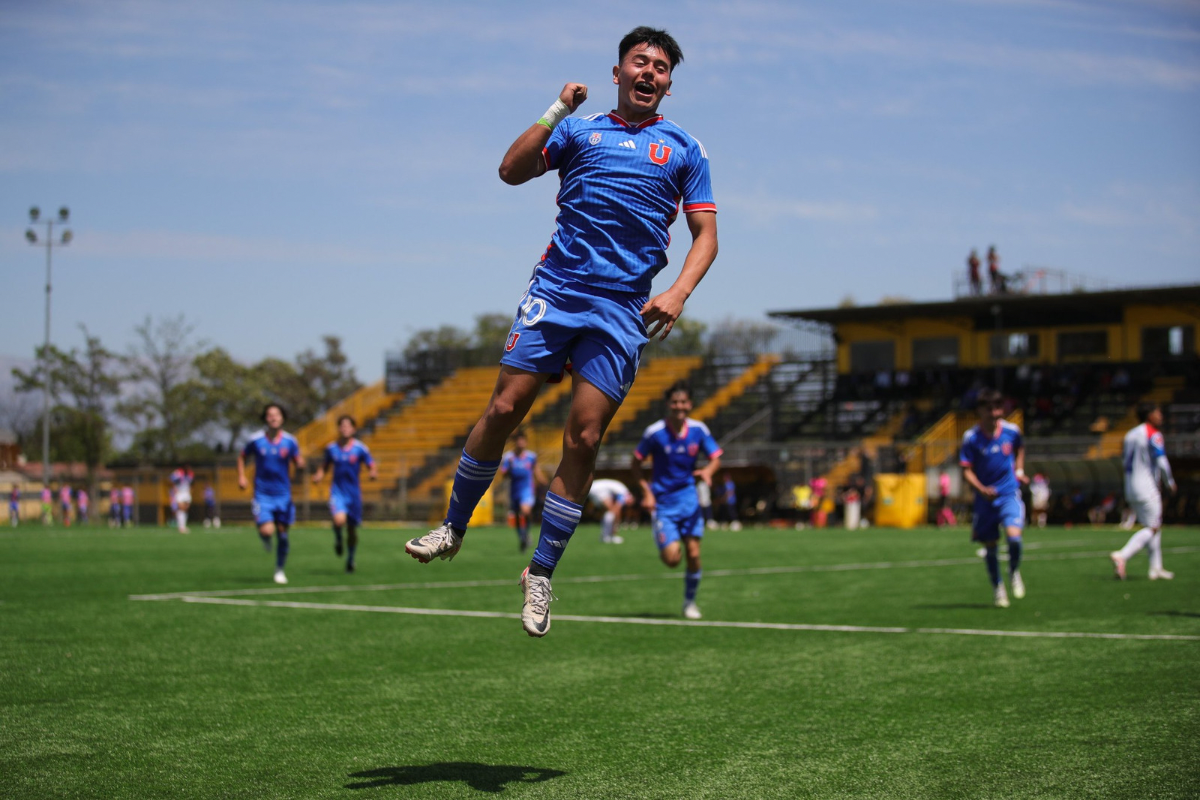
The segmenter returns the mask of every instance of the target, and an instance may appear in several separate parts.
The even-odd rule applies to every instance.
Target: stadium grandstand
[[[634,387],[606,435],[596,475],[630,481],[629,457],[644,429],[662,414],[662,393],[674,380],[687,379],[694,389],[695,417],[705,422],[725,448],[724,464],[736,481],[742,520],[789,524],[797,518],[796,491],[823,476],[829,488],[825,510],[837,521],[844,488],[857,487],[869,520],[879,475],[923,476],[920,502],[935,495],[939,473],[946,467],[962,507],[969,505],[956,466],[960,436],[974,421],[974,397],[985,387],[998,387],[1009,400],[1009,416],[1026,430],[1028,474],[1042,473],[1052,485],[1052,521],[1086,523],[1089,511],[1121,491],[1120,447],[1122,434],[1136,423],[1132,411],[1141,400],[1157,400],[1164,408],[1168,449],[1181,489],[1165,511],[1169,522],[1200,519],[1200,371],[1194,342],[1200,321],[1200,285],[1088,290],[1077,282],[1043,281],[1017,293],[958,297],[950,301],[773,311],[766,322],[716,330],[687,353],[648,346]],[[377,520],[440,518],[458,454],[492,389],[499,354],[485,348],[387,354],[385,379],[348,398],[296,433],[306,456],[316,460],[343,412],[359,419],[359,435],[379,461],[379,481],[363,483],[366,516]],[[523,425],[548,474],[558,461],[571,384],[569,377],[546,386]],[[117,482],[137,484],[141,518],[162,521],[170,491],[165,475],[151,470],[117,475]],[[227,519],[241,519],[250,511],[231,465],[197,471],[198,487],[214,484]],[[328,487],[302,480],[294,490],[300,518],[324,519]]]

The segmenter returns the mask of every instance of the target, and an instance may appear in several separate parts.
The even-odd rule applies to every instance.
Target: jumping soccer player
[[[666,418],[647,427],[633,455],[631,468],[643,491],[642,506],[653,514],[653,529],[661,560],[670,568],[677,568],[686,549],[683,614],[687,619],[698,620],[702,616],[695,600],[702,575],[701,546],[705,525],[696,488],[696,478],[711,486],[713,476],[719,467],[722,450],[704,424],[688,418],[693,406],[689,384],[679,380],[666,391]],[[652,459],[652,479],[648,482],[644,476],[641,462],[648,457]],[[696,470],[696,463],[702,452],[710,461],[705,467]]]
[[[994,590],[994,605],[1003,608],[1009,607],[1009,601],[999,566],[998,545],[999,533],[1003,529],[1008,545],[1010,579],[1015,599],[1022,599],[1025,595],[1025,587],[1019,570],[1022,551],[1022,535],[1025,513],[1020,484],[1029,482],[1024,473],[1024,451],[1022,434],[1017,426],[1004,420],[1002,397],[998,391],[988,389],[980,392],[977,401],[979,424],[964,433],[959,460],[964,478],[975,490],[972,539],[982,545],[987,568]]]
[[[539,543],[520,582],[524,592],[523,627],[530,636],[541,637],[549,631],[550,578],[581,517],[601,438],[633,382],[643,347],[651,336],[668,336],[687,301],[717,256],[717,226],[706,152],[698,141],[656,112],[671,88],[673,68],[683,60],[679,46],[667,32],[639,26],[622,39],[611,78],[617,89],[616,109],[584,118],[569,117],[588,97],[588,86],[568,82],[546,114],[515,139],[498,169],[503,182],[516,186],[556,169],[559,175],[557,228],[524,293],[507,340],[496,387],[483,416],[469,435],[456,474],[448,513],[442,526],[407,544],[405,549],[421,562],[452,558],[461,546],[471,514],[494,477],[508,437],[524,418],[545,381],[573,364],[574,387],[564,431],[563,456],[546,495]],[[668,229],[682,207],[693,240],[678,277],[666,291],[650,298],[651,280],[665,267]]]
[[[588,498],[596,507],[604,509],[601,539],[602,543],[621,544],[625,541],[613,531],[620,524],[623,510],[632,498],[632,494],[626,485],[614,479],[595,479],[589,491]]]
[[[240,452],[237,459],[238,486],[244,491],[247,486],[245,467],[247,456],[255,460],[254,490],[252,508],[259,534],[265,550],[270,551],[271,537],[276,536],[276,569],[273,580],[278,584],[287,584],[284,568],[290,547],[288,531],[295,519],[295,511],[291,493],[290,464],[303,470],[304,460],[295,437],[281,429],[287,417],[284,408],[276,403],[267,403],[261,417],[267,428],[255,434]]]
[[[503,455],[499,468],[500,474],[509,478],[510,513],[513,517],[513,524],[517,532],[519,543],[519,551],[523,552],[527,549],[529,541],[528,532],[529,522],[535,502],[535,488],[546,484],[535,453],[527,449],[528,438],[524,432],[518,431],[513,438],[514,448]]]
[[[335,540],[334,549],[339,558],[343,553],[342,527],[347,531],[346,549],[347,557],[345,568],[349,574],[356,570],[355,558],[358,541],[358,530],[362,522],[362,499],[360,481],[360,474],[363,464],[367,465],[369,478],[374,481],[377,477],[377,467],[367,446],[355,438],[357,428],[355,419],[348,415],[342,415],[337,422],[339,438],[325,447],[323,463],[312,476],[313,483],[320,483],[324,478],[325,470],[332,465],[333,473],[329,504],[333,522],[333,529]]]
[[[1124,486],[1126,500],[1142,527],[1133,535],[1122,549],[1110,554],[1116,576],[1120,581],[1125,579],[1127,562],[1144,547],[1148,549],[1150,580],[1172,579],[1175,574],[1163,569],[1161,538],[1162,516],[1162,500],[1159,484],[1164,481],[1171,493],[1175,493],[1177,488],[1166,456],[1163,436],[1160,430],[1163,420],[1161,408],[1157,403],[1145,402],[1137,407],[1138,424],[1125,435],[1123,444]]]
[[[195,479],[194,473],[188,464],[172,472],[170,479],[173,485],[173,497],[178,533],[185,534],[189,532],[187,525],[188,511],[192,500],[191,487]]]

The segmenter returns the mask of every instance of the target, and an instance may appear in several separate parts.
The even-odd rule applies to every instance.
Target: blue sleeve
[[[1018,450],[1023,448],[1023,433],[1019,430],[1014,431],[1014,439],[1013,443],[1014,453]]]
[[[974,461],[974,452],[973,443],[971,439],[964,437],[960,452],[959,458],[960,466],[965,467],[973,467]]]
[[[682,176],[681,194],[682,198],[682,212],[687,213],[697,211],[717,211],[711,185],[709,161],[702,145],[693,139],[694,147],[689,148],[689,157],[685,163],[685,169]]]
[[[576,123],[573,118],[569,117],[560,122],[555,128],[543,150],[543,155],[548,170],[561,170],[567,166],[574,154],[573,138],[571,135],[572,129]]]
[[[711,432],[705,432],[702,442],[702,446],[707,454],[710,458],[717,454],[723,452],[723,450],[711,434]]]
[[[374,459],[368,447],[360,442],[359,445],[363,461],[368,467],[374,466]]]
[[[257,452],[257,448],[253,447],[253,439],[245,444],[242,450],[242,454],[243,458],[253,458]]]
[[[506,475],[511,471],[512,459],[512,455],[511,452],[503,455],[499,468],[500,475]]]
[[[653,440],[651,436],[644,435],[634,451],[635,456],[640,460],[642,460],[652,454],[653,444]]]

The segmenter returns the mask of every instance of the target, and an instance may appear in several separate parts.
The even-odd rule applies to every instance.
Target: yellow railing
[[[1111,426],[1101,437],[1100,441],[1089,448],[1086,458],[1090,460],[1111,458],[1122,454],[1124,436],[1129,430],[1138,425],[1136,414],[1137,405],[1143,402],[1153,402],[1163,406],[1173,401],[1176,390],[1184,386],[1184,379],[1180,377],[1159,377],[1154,380],[1154,385],[1151,391],[1139,398],[1138,403],[1128,409],[1124,417]]]
[[[385,384],[382,380],[369,386],[363,387],[328,410],[325,414],[309,423],[295,433],[301,448],[301,452],[308,456],[318,453],[325,445],[337,438],[337,419],[343,415],[350,415],[361,425],[365,423],[396,402],[403,398],[403,394],[390,394],[386,392]]]
[[[773,354],[765,354],[758,357],[755,363],[733,380],[723,386],[696,409],[690,417],[704,422],[714,417],[734,400],[743,394],[782,360],[779,355]]]

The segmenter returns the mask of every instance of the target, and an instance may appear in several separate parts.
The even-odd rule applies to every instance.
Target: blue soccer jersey
[[[331,491],[349,497],[361,497],[360,471],[363,466],[371,467],[374,463],[369,449],[360,440],[351,439],[344,447],[333,441],[325,448],[324,459],[324,468],[333,467]]]
[[[544,265],[553,272],[595,287],[647,295],[653,278],[667,264],[668,230],[682,206],[684,213],[717,211],[711,188],[708,157],[702,145],[674,123],[658,116],[634,125],[611,113],[562,120],[553,132],[542,153],[548,170],[558,170],[560,179],[558,226],[544,257]]]
[[[537,457],[535,453],[527,449],[518,455],[511,451],[504,454],[499,469],[501,474],[509,476],[510,484],[510,496],[523,502],[532,503]]]
[[[998,434],[993,437],[991,432],[982,430],[978,425],[964,433],[960,454],[960,466],[970,467],[983,485],[994,487],[999,495],[1019,494],[1019,482],[1015,474],[1015,459],[1017,451],[1023,447],[1023,437],[1017,425],[1002,420]]]
[[[699,506],[693,474],[698,458],[702,452],[710,459],[718,456],[723,452],[705,424],[695,420],[687,419],[678,435],[674,434],[665,420],[661,420],[647,427],[640,442],[634,452],[634,457],[640,461],[650,456],[653,460],[651,488],[659,508],[664,505]]]
[[[275,440],[270,439],[266,431],[261,431],[252,437],[243,450],[243,457],[254,459],[255,467],[254,490],[255,496],[291,498],[291,484],[288,466],[300,457],[298,441],[291,434],[281,431]]]

